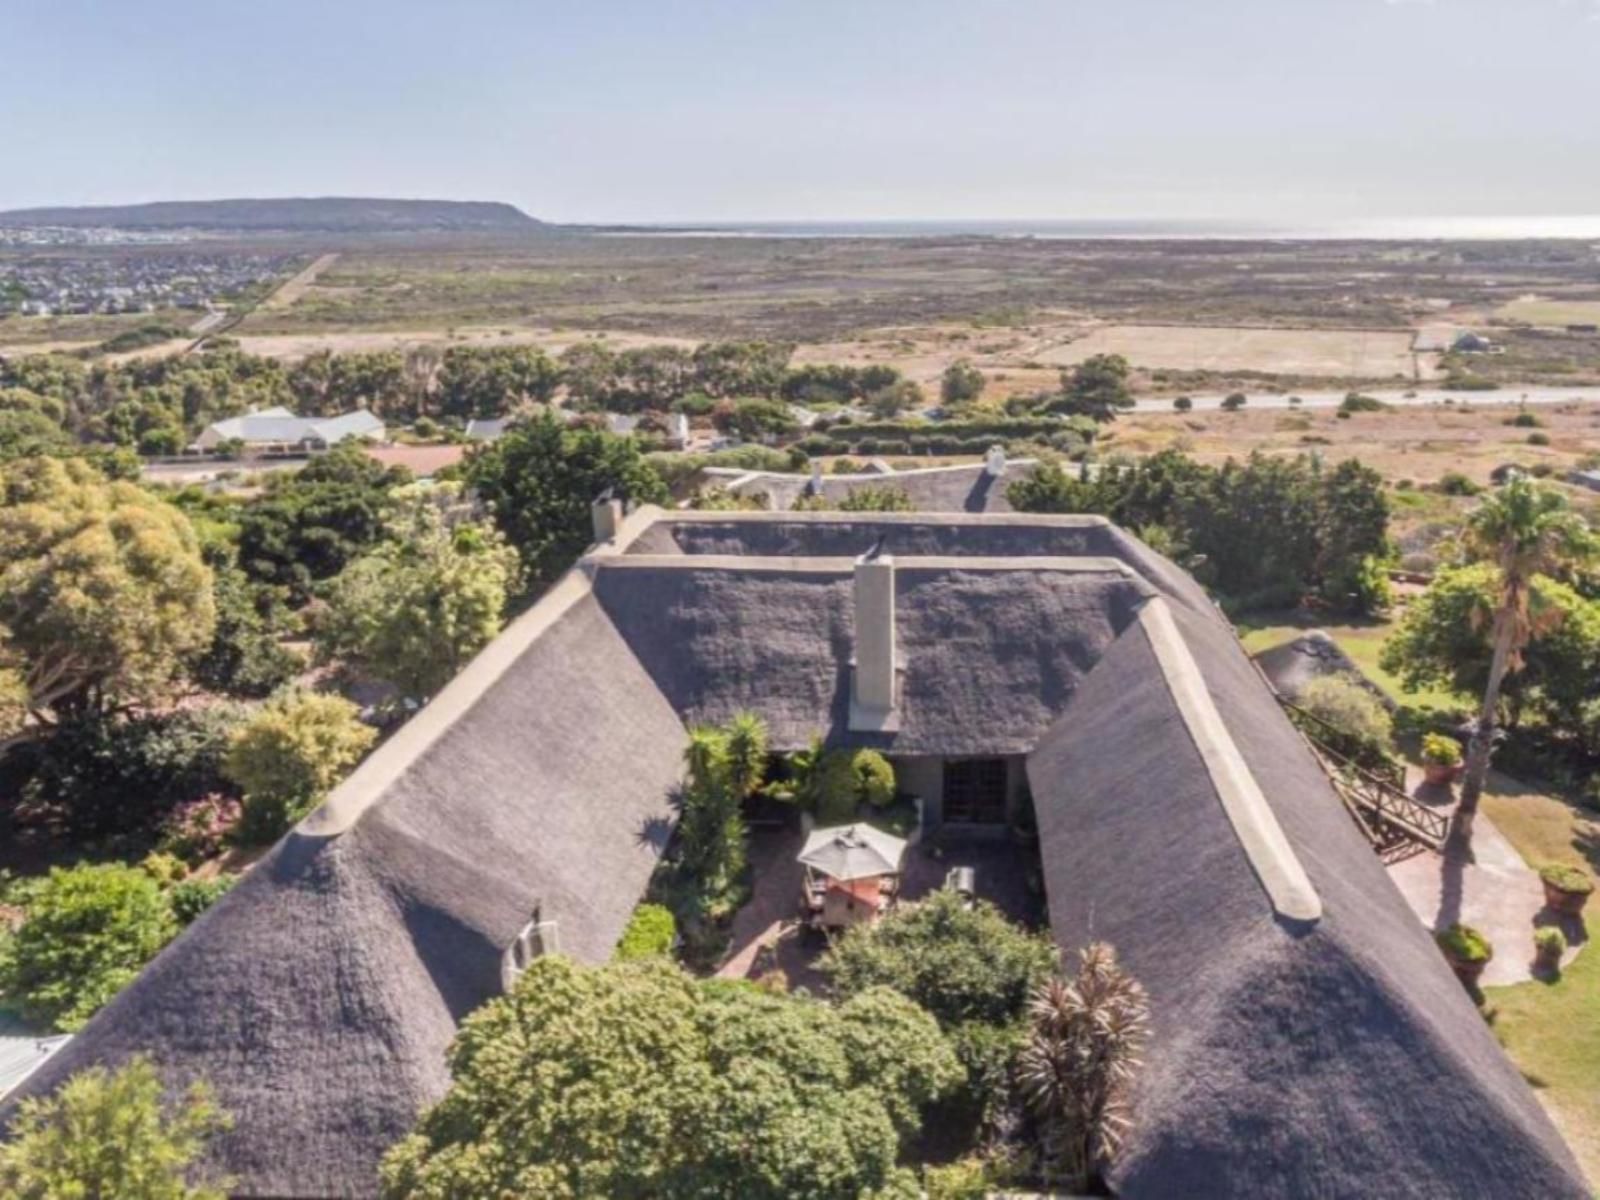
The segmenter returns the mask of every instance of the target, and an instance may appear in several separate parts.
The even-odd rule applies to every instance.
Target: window
[[[508,991],[516,978],[536,958],[545,953],[559,952],[559,939],[556,921],[541,921],[536,908],[534,919],[520,932],[515,940],[505,951],[502,964],[502,985]]]
[[[947,822],[982,824],[998,824],[1006,821],[1007,797],[1007,764],[1003,758],[946,760],[943,770],[943,820]]]

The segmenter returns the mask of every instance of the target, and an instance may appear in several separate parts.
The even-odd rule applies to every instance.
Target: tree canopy
[[[318,657],[325,661],[342,660],[358,666],[369,676],[392,683],[405,697],[423,701],[438,692],[499,630],[517,569],[516,556],[493,527],[470,520],[452,523],[435,507],[424,501],[406,506],[390,540],[348,566],[330,585],[327,605],[316,622]]]
[[[566,426],[552,414],[546,413],[515,428],[468,458],[464,476],[491,511],[498,526],[518,552],[532,584],[547,583],[566,569],[593,540],[591,504],[608,489],[616,499],[638,503],[664,503],[668,498],[667,488],[640,452],[637,441],[598,430]]]
[[[359,721],[356,706],[340,696],[298,691],[276,694],[231,733],[224,771],[244,791],[245,807],[239,833],[251,841],[271,841],[318,803],[370,747],[376,732]]]
[[[0,1192],[14,1200],[224,1200],[228,1181],[211,1175],[198,1165],[209,1138],[231,1127],[233,1119],[219,1109],[206,1082],[194,1081],[177,1099],[165,1100],[162,1081],[149,1060],[137,1055],[114,1072],[97,1066],[75,1074],[50,1098],[27,1098],[20,1103],[6,1141],[0,1144]]]
[[[209,643],[215,619],[211,574],[202,560],[193,528],[181,511],[132,484],[106,480],[82,459],[24,459],[0,466],[0,663],[17,674],[26,690],[28,707],[37,715],[53,709],[80,709],[155,699],[183,672],[189,660]]]
[[[575,1200],[596,1196],[660,1200],[737,1196],[745,1200],[854,1200],[909,1183],[909,1173],[896,1166],[901,1149],[919,1130],[921,1109],[953,1086],[961,1071],[931,1017],[902,997],[882,989],[869,989],[838,1006],[727,981],[698,981],[660,958],[585,968],[558,956],[536,958],[510,991],[466,1018],[449,1053],[453,1087],[383,1162],[384,1194],[393,1200],[499,1195]]]
[[[47,877],[13,886],[11,898],[25,913],[18,929],[0,941],[0,1000],[26,1020],[66,1030],[81,1026],[140,970],[178,931],[175,917],[158,883],[142,869],[118,864],[83,865],[52,869]]]

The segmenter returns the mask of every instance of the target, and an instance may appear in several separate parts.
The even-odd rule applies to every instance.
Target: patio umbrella
[[[837,880],[851,880],[898,872],[906,845],[904,840],[865,824],[858,823],[845,826],[815,829],[807,839],[799,857],[801,863]]]

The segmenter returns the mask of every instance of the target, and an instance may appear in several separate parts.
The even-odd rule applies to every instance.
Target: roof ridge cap
[[[1172,699],[1202,759],[1224,811],[1258,879],[1278,914],[1293,921],[1316,923],[1322,916],[1322,901],[1233,738],[1163,597],[1155,594],[1141,606],[1135,620],[1147,636]]]

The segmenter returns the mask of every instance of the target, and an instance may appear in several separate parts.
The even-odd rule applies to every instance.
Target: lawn
[[[1384,643],[1394,628],[1393,621],[1370,621],[1347,624],[1331,624],[1317,616],[1300,612],[1262,612],[1237,618],[1235,625],[1246,650],[1252,655],[1289,641],[1310,629],[1320,629],[1329,634],[1366,675],[1399,704],[1421,704],[1444,709],[1461,706],[1465,701],[1451,693],[1433,689],[1407,694],[1400,680],[1379,666],[1379,657]]]
[[[1549,1109],[1591,1180],[1600,1182],[1600,949],[1589,945],[1558,980],[1486,989],[1486,1010],[1498,1039]],[[1557,797],[1532,790],[1502,776],[1494,776],[1482,808],[1532,866],[1558,861],[1600,872],[1600,818]]]

